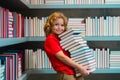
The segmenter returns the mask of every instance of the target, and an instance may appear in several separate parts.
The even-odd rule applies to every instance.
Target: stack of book
[[[89,73],[90,72],[92,72],[96,70],[96,64],[95,59],[93,55],[91,50],[87,44],[87,40],[86,42],[79,34],[81,33],[81,30],[80,29],[76,29],[72,28],[59,35],[60,39],[60,44],[62,47],[63,48],[67,51],[69,51],[71,55],[71,58],[76,62],[84,66],[86,66],[86,65],[90,67]],[[76,70],[76,76],[79,76],[80,74],[80,72],[79,74]]]

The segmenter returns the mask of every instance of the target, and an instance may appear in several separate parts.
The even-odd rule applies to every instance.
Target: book
[[[75,48],[75,47],[83,44],[87,42],[85,41],[84,40],[82,44],[76,43],[72,44],[72,45],[65,48],[65,50],[69,50],[68,51],[71,49]]]
[[[5,71],[5,65],[1,65],[0,68],[0,80],[5,80],[5,73],[4,75]]]
[[[61,46],[64,48],[66,48],[70,46],[71,45],[77,44],[76,43],[80,45],[81,44],[86,43],[86,41],[79,41],[82,39],[77,39],[79,40],[74,40],[67,44]]]
[[[79,45],[68,50],[71,51],[69,52],[79,49],[84,46],[87,46],[87,44],[83,44]]]
[[[71,52],[70,50],[71,54],[83,51],[88,49],[89,51],[89,47],[88,46],[84,46],[82,47],[81,47],[72,51]]]
[[[71,28],[69,29],[58,36],[62,39],[61,40],[71,36],[74,35],[81,34],[79,33],[84,32],[82,30],[73,28]]]
[[[7,78],[8,76],[6,76],[6,70],[7,68],[6,68],[6,65],[7,65],[7,58],[3,56],[0,56],[0,80],[2,80],[3,79],[3,80],[7,80]],[[4,78],[4,79],[3,78]],[[9,79],[9,78],[8,78]]]
[[[75,31],[80,31],[80,29],[78,29],[70,28],[70,29],[66,31],[59,35],[59,37],[61,37],[67,35],[67,34],[72,32]]]
[[[69,37],[65,38],[65,39],[60,41],[61,46],[67,44],[71,42],[71,41],[78,40],[82,41],[83,39],[79,36],[72,35]]]

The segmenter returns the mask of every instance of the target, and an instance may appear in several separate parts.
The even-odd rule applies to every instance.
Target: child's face
[[[53,27],[52,25],[52,33],[56,35],[58,35],[64,32],[65,28],[63,19],[61,18],[58,18],[55,22]]]

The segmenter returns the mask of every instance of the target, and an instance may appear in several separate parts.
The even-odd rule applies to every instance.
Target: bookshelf
[[[51,13],[55,11],[60,11],[64,13],[68,16],[66,17],[80,17],[95,16],[93,15],[100,16],[107,16],[105,15],[114,16],[120,16],[120,5],[118,4],[104,4],[86,5],[87,4],[83,5],[50,5],[45,4],[39,5],[26,5],[28,4],[23,2],[25,1],[21,0],[15,0],[9,1],[11,0],[6,0],[2,1],[2,0],[0,2],[0,6],[2,6],[11,10],[12,11],[16,11],[21,13],[26,16],[30,16],[32,17],[36,16],[40,17],[47,16]],[[103,48],[101,47],[110,48],[112,50],[120,50],[120,46],[119,48],[120,42],[120,37],[118,36],[102,36],[98,37],[94,36],[88,36],[83,38],[88,41],[88,45],[93,48]],[[22,38],[0,38],[0,50],[3,47],[7,48],[16,45],[20,46],[18,44],[22,43],[23,50],[26,46],[27,47],[29,48],[29,44],[30,46],[31,44],[35,46],[39,43],[39,44],[43,44],[45,37],[24,37]],[[36,74],[41,74],[43,76],[42,74],[47,75],[45,74],[50,74],[50,76],[48,75],[50,78],[51,74],[55,75],[55,71],[48,69],[41,69],[39,70],[29,70],[24,74],[23,75],[20,79],[21,80],[27,80],[27,78],[32,78],[29,76]],[[92,73],[92,75],[99,74],[120,74],[120,69],[97,69],[96,71]],[[105,75],[104,79],[106,77]],[[112,79],[113,78],[109,79],[112,80]],[[35,45],[33,44],[36,43]],[[31,46],[30,48],[32,48]],[[119,77],[118,75],[117,77]],[[116,79],[115,77],[114,79]]]

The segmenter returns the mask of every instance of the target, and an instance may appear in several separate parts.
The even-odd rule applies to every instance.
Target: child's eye
[[[56,26],[60,24],[56,23],[55,26],[56,24]]]
[[[60,26],[65,26],[63,24]]]
[[[64,26],[64,24],[60,24],[57,23],[53,25],[57,26]]]

